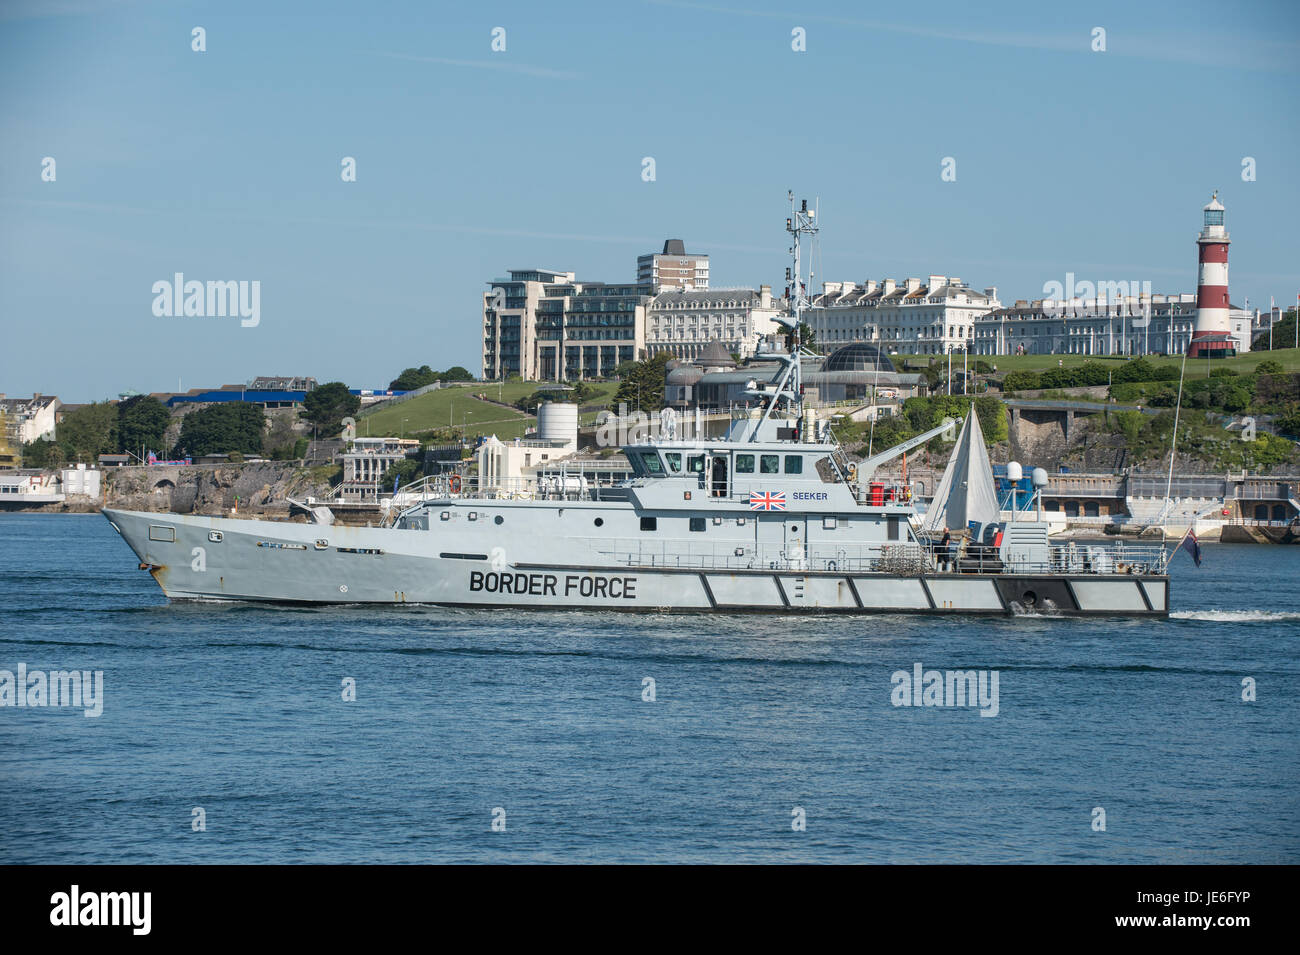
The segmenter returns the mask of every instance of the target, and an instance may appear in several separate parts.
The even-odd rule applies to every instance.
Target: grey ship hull
[[[539,560],[535,547],[506,562],[500,554],[466,553],[434,530],[333,526],[109,510],[103,511],[168,597],[179,600],[228,600],[306,603],[420,603],[455,607],[642,612],[807,613],[910,613],[1010,615],[1029,612],[1083,615],[1167,616],[1168,576],[1155,574],[1105,575],[1054,573],[1005,574],[939,573],[897,574],[767,566],[725,569],[653,566],[592,560],[592,554],[558,553],[555,562]]]

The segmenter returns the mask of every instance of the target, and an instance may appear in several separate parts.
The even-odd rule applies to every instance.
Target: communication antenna
[[[808,304],[807,287],[802,280],[803,271],[801,246],[804,235],[814,239],[819,230],[816,221],[816,209],[809,210],[807,199],[799,200],[798,208],[791,189],[787,194],[792,212],[786,221],[786,231],[790,234],[792,265],[787,271],[789,295],[789,316],[775,316],[775,321],[789,330],[791,347],[785,359],[787,366],[780,377],[762,419],[756,423],[750,437],[751,441],[757,440],[762,423],[771,419],[783,400],[792,412],[802,401],[801,362],[803,351],[800,335],[802,312]]]

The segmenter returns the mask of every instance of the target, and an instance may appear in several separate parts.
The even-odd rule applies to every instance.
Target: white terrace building
[[[1194,332],[1197,313],[1196,293],[1129,296],[1095,299],[1015,301],[1015,305],[986,314],[976,322],[971,353],[981,355],[1044,354],[1115,355],[1180,354],[1187,350]],[[1256,322],[1254,313],[1231,305],[1228,325],[1238,353],[1249,351]]]
[[[758,291],[747,288],[716,288],[704,290],[669,289],[658,293],[646,308],[645,350],[648,355],[666,351],[679,359],[690,360],[698,358],[712,341],[719,341],[729,354],[738,354],[742,360],[753,356],[761,339],[780,330],[774,319],[781,311],[780,303],[773,300],[770,286],[762,285]]]
[[[812,306],[804,312],[804,319],[814,332],[819,347],[830,348],[853,342],[872,342],[892,353],[937,355],[970,348],[976,320],[998,308],[997,289],[992,287],[980,291],[967,286],[960,278],[931,274],[924,283],[918,278],[909,278],[903,281],[825,282],[822,293],[813,299]]]
[[[14,450],[41,438],[53,439],[55,435],[58,412],[62,405],[57,397],[34,394],[32,398],[8,398],[4,393],[0,393],[0,415],[5,431],[0,437],[0,446],[7,442]]]

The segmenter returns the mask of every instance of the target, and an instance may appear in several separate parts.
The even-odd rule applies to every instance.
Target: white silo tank
[[[556,440],[564,442],[567,446],[576,447],[578,431],[578,406],[573,403],[548,402],[540,405],[538,411],[537,437],[541,440]]]

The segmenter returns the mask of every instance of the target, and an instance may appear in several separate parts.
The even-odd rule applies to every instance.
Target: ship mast
[[[798,417],[798,409],[802,401],[801,367],[803,352],[800,335],[802,312],[809,303],[805,293],[806,286],[802,282],[802,267],[801,244],[803,236],[815,237],[818,232],[815,209],[810,210],[806,198],[796,207],[793,191],[788,191],[791,213],[786,222],[786,230],[791,236],[792,267],[787,269],[786,274],[789,316],[776,316],[776,321],[790,330],[791,347],[785,359],[787,365],[780,377],[763,416],[755,425],[750,435],[749,441],[757,441],[763,424],[771,419],[784,398],[787,407]]]

